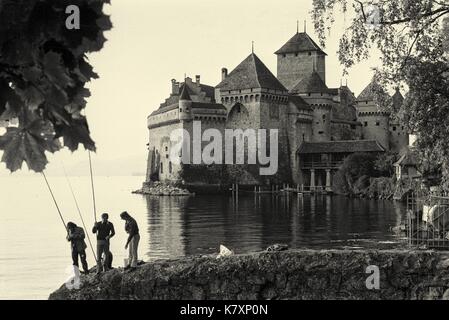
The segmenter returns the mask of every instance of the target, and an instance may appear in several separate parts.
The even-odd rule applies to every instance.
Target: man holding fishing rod
[[[109,216],[106,212],[101,215],[101,222],[96,222],[92,230],[92,232],[97,234],[97,274],[101,273],[104,269],[105,272],[111,268],[112,260],[112,255],[110,251],[110,244],[109,240],[115,235],[114,227],[112,223],[108,221]],[[103,266],[101,259],[103,253],[104,255],[104,261]]]
[[[71,242],[72,255],[73,265],[79,268],[78,256],[80,257],[83,268],[85,274],[88,274],[89,272],[88,266],[86,258],[86,254],[85,250],[87,246],[84,240],[85,236],[85,232],[84,232],[83,228],[79,227],[73,222],[67,222],[67,241]]]

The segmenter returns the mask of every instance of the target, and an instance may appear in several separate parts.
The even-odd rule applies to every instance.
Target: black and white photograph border
[[[219,318],[230,316],[275,317],[272,300],[449,300],[449,126],[449,3],[445,0],[278,0],[189,0],[0,0],[0,300],[173,300],[172,317]]]

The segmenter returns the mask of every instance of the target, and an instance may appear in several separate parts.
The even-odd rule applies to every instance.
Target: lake
[[[294,248],[374,248],[403,246],[403,240],[390,231],[392,227],[401,224],[406,211],[401,204],[385,201],[352,199],[336,196],[302,196],[280,197],[247,195],[239,197],[238,206],[234,204],[231,197],[216,195],[175,198],[135,195],[130,192],[139,188],[144,177],[95,177],[97,216],[104,212],[108,212],[117,232],[111,243],[115,266],[121,266],[128,252],[123,248],[126,241],[123,222],[119,217],[120,212],[126,210],[136,219],[140,227],[141,238],[139,251],[140,259],[145,260],[179,257],[187,255],[218,253],[220,243],[239,253],[261,250],[274,243],[285,243]],[[65,239],[66,233],[42,176],[22,177],[13,175],[1,178],[0,197],[1,212],[0,217],[0,299],[45,299],[67,279],[71,265],[70,246]],[[82,225],[66,179],[62,177],[48,177],[64,219]],[[94,217],[89,177],[71,177],[70,180],[89,232],[93,225]],[[94,266],[94,259],[90,248],[87,249],[89,266]],[[95,239],[91,233],[91,238],[95,246]]]

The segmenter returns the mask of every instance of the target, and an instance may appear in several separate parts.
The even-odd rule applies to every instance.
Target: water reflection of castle
[[[311,38],[307,33],[298,32],[276,52],[277,58],[277,77],[274,76],[256,54],[252,53],[246,58],[229,74],[226,68],[222,68],[222,81],[215,87],[202,84],[198,75],[194,81],[187,77],[182,84],[172,79],[172,93],[148,118],[149,138],[148,167],[146,181],[163,180],[175,181],[180,179],[181,166],[172,162],[169,156],[172,145],[169,134],[175,129],[184,128],[192,135],[192,124],[194,120],[201,121],[202,129],[214,128],[222,131],[226,129],[279,129],[279,155],[280,167],[285,167],[287,171],[284,178],[296,184],[331,186],[333,173],[337,170],[343,158],[354,152],[383,152],[387,150],[399,151],[408,144],[408,134],[402,124],[375,102],[376,83],[371,82],[356,99],[348,86],[342,85],[338,88],[329,88],[326,84],[326,54]],[[242,170],[228,172],[239,183],[256,184],[271,183],[270,179],[259,177],[244,166]],[[403,98],[398,90],[392,98],[393,104],[402,104]]]
[[[197,254],[216,253],[221,243],[239,252],[248,252],[262,250],[274,243],[286,243],[294,247],[339,247],[347,245],[367,245],[353,240],[372,239],[372,245],[378,245],[378,241],[386,241],[395,240],[389,228],[401,224],[405,209],[399,204],[383,201],[352,199],[341,197],[319,196],[290,197],[287,202],[287,197],[256,196],[240,197],[238,209],[229,198],[220,196],[198,196],[196,197],[147,197],[149,245],[148,255],[152,258],[170,258]]]

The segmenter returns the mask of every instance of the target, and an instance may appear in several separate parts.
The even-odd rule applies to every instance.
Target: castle
[[[147,174],[146,181],[177,181],[181,180],[182,164],[174,164],[169,157],[172,144],[169,134],[176,129],[184,129],[191,133],[194,121],[201,121],[201,130],[213,128],[222,131],[228,128],[244,129],[279,129],[279,157],[281,172],[276,178],[278,182],[301,184],[313,187],[322,186],[331,192],[333,174],[337,171],[345,157],[356,152],[380,153],[390,150],[398,152],[408,145],[408,132],[392,115],[376,102],[375,95],[376,84],[373,80],[357,98],[347,86],[342,85],[338,88],[329,88],[326,84],[326,54],[306,32],[298,32],[277,51],[277,78],[253,52],[228,74],[227,68],[222,69],[222,81],[214,87],[202,84],[199,74],[194,81],[188,77],[181,83],[173,79],[171,95],[147,119],[149,133]],[[274,178],[257,176],[248,166],[228,166],[227,176],[230,180],[244,184],[271,184]],[[403,97],[397,89],[391,101],[396,104],[402,104]]]

